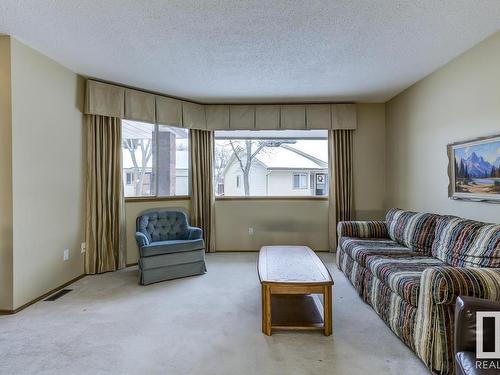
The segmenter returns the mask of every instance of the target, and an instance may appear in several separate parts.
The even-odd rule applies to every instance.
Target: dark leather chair
[[[482,365],[477,366],[476,360],[483,362],[485,360],[476,358],[476,311],[500,311],[500,302],[463,296],[459,296],[456,301],[455,320],[455,355],[456,371],[457,375],[468,375],[473,374],[477,375],[488,374],[500,374],[500,368],[492,369],[494,368],[484,369]],[[494,346],[494,329],[487,329],[483,326],[484,344],[490,346]],[[500,366],[500,359],[488,359],[487,363],[495,362]]]

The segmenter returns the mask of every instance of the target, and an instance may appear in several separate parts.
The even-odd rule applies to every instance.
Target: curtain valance
[[[216,104],[201,104],[126,88],[93,80],[87,80],[86,93],[85,114],[91,114],[108,116],[194,129],[209,130],[239,130],[320,129],[356,129],[357,125],[356,104],[269,104],[249,105],[233,104],[220,105]]]

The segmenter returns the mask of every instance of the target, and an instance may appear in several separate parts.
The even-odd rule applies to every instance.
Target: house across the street
[[[307,141],[300,141],[293,145],[283,144],[273,147],[265,147],[257,154],[252,162],[248,175],[249,185],[249,196],[323,196],[328,194],[328,172],[327,155],[313,156],[306,151]],[[218,194],[228,196],[245,196],[244,174],[234,153],[225,167],[224,174],[223,186],[219,186]]]

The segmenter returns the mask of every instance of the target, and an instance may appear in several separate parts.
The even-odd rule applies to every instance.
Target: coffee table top
[[[326,285],[333,284],[333,280],[329,272],[323,263],[309,247],[305,246],[263,246],[259,252],[258,271],[260,282],[264,284],[272,283],[289,284]]]

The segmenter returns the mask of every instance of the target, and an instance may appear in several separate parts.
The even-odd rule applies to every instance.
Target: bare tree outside
[[[250,196],[250,183],[249,178],[252,164],[259,153],[264,152],[266,148],[275,147],[279,147],[284,143],[294,143],[294,141],[285,140],[281,141],[271,140],[250,140],[237,141],[231,140],[229,142],[233,152],[233,154],[237,160],[243,175],[243,183],[245,196]]]
[[[123,144],[123,148],[128,150],[133,164],[133,172],[135,195],[139,196],[143,194],[142,189],[147,168],[148,163],[152,156],[152,139],[133,139],[129,138],[127,139],[123,139],[122,144]],[[141,156],[141,164],[139,165],[137,158],[136,152],[139,152]]]
[[[217,147],[215,147],[214,156],[214,178],[215,184],[213,185],[217,188],[219,185],[224,183],[224,172],[227,165],[231,157],[232,153],[231,148],[229,144],[224,144]]]

